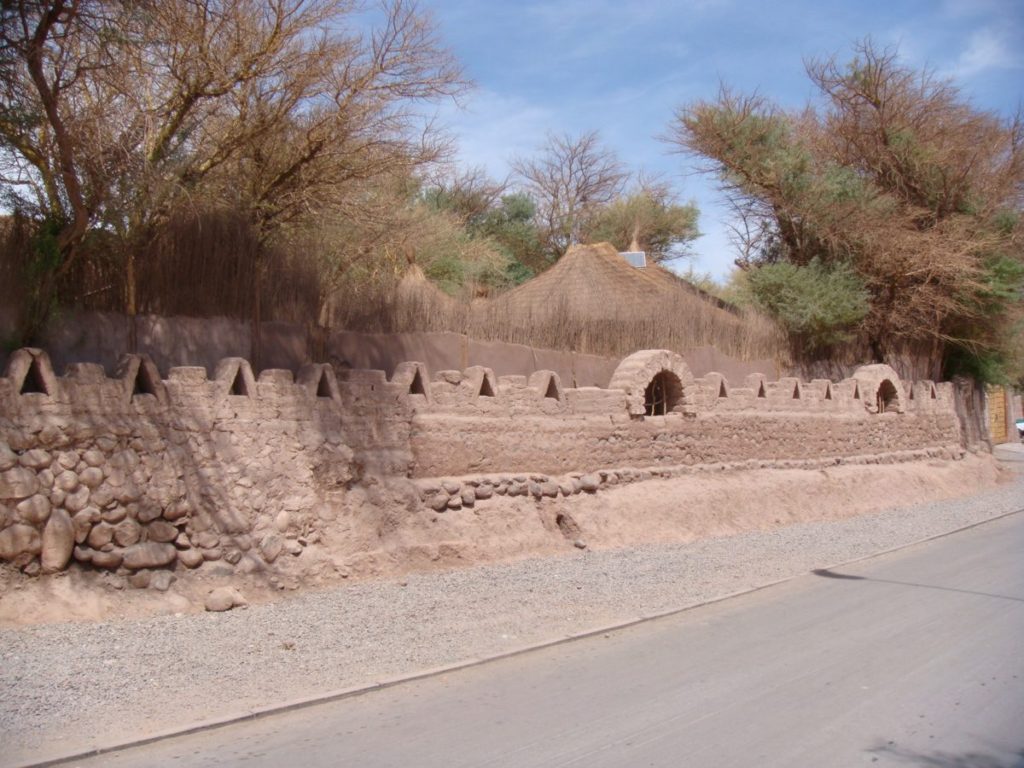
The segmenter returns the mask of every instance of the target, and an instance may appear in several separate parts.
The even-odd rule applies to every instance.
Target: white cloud
[[[952,75],[965,79],[993,69],[1010,69],[1021,68],[1024,64],[1021,55],[1008,44],[1007,36],[990,28],[983,28],[974,32],[968,40],[966,48],[962,51],[953,68]]]

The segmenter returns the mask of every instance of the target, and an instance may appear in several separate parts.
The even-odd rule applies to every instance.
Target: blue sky
[[[722,279],[729,273],[733,261],[724,220],[727,214],[711,178],[695,175],[691,160],[674,154],[657,136],[665,133],[678,106],[697,99],[713,97],[722,81],[743,91],[756,90],[785,107],[800,108],[815,96],[804,71],[804,58],[836,55],[844,61],[851,57],[851,43],[870,35],[877,44],[898,46],[901,58],[915,68],[927,67],[954,80],[977,107],[1012,116],[1021,102],[1024,79],[1024,0],[864,0],[860,2],[823,2],[715,0],[552,0],[545,2],[474,2],[470,0],[420,0],[438,23],[441,35],[460,60],[477,87],[462,100],[462,108],[444,107],[441,117],[458,139],[460,164],[485,167],[494,177],[505,177],[510,156],[535,152],[548,132],[577,134],[594,128],[632,169],[658,173],[673,183],[681,198],[694,200],[701,209],[702,238],[695,243],[694,268]]]

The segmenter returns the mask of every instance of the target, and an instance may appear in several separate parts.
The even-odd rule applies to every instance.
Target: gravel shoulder
[[[571,554],[334,587],[226,613],[187,614],[95,623],[64,623],[0,630],[0,729],[5,747],[0,765],[15,765],[137,738],[203,720],[487,656],[690,605],[910,543],[1024,508],[1024,474],[1007,483],[972,496],[842,519],[803,523],[680,544],[656,544],[600,551],[574,550]]]

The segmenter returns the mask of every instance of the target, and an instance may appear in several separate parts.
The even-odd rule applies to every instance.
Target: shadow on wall
[[[432,371],[464,369],[477,364],[492,369],[496,376],[529,375],[538,370],[553,370],[568,387],[594,386],[607,387],[620,359],[493,341],[484,341],[449,332],[365,333],[335,331],[325,344],[326,362],[331,362],[337,370],[345,368],[392,371],[399,363],[418,359]],[[203,366],[211,376],[219,360],[231,357],[251,358],[252,340],[250,323],[224,318],[203,318],[139,316],[134,320],[138,354],[148,355],[161,371],[177,366]],[[69,311],[51,325],[44,345],[56,370],[63,371],[70,363],[91,362],[113,371],[124,352],[129,351],[130,319],[115,313]],[[311,350],[316,347],[305,327],[281,322],[261,323],[261,355],[263,369],[286,369],[295,372],[313,360]],[[716,370],[735,382],[756,371],[774,380],[780,372],[772,360],[740,361],[707,346],[685,352],[690,369],[697,377]],[[5,352],[0,348],[0,371],[6,366]],[[0,315],[0,341],[5,319]]]

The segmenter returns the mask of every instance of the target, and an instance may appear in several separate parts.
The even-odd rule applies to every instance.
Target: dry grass
[[[349,291],[338,297],[333,323],[337,327],[367,332],[452,331],[478,339],[518,343],[536,347],[621,357],[643,348],[665,348],[682,351],[702,346],[714,346],[722,352],[741,359],[772,359],[785,365],[788,361],[786,340],[775,324],[762,315],[727,309],[663,270],[637,270],[625,264],[615,251],[591,248],[570,251],[559,264],[526,284],[493,299],[479,299],[468,305],[452,299],[430,283],[414,265],[398,283],[378,285],[374,290]]]

